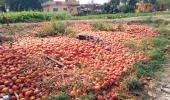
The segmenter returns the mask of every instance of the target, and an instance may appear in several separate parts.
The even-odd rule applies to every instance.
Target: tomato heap
[[[140,41],[141,36],[140,34],[142,33],[149,37],[152,36],[157,36],[153,33],[150,33],[141,28],[141,26],[137,27],[140,31],[136,31],[130,30],[135,34],[131,34],[127,32],[109,32],[101,31],[95,32],[91,30],[89,25],[85,25],[81,24],[81,30],[85,31],[85,35],[95,36],[99,37],[103,43],[95,43],[84,40],[84,41],[79,40],[75,38],[61,37],[50,37],[41,39],[32,37],[33,38],[26,38],[22,39],[18,42],[13,44],[12,47],[4,46],[0,47],[0,85],[0,97],[6,95],[10,95],[12,100],[17,100],[15,94],[18,94],[20,100],[43,100],[47,99],[48,95],[52,94],[56,95],[60,94],[65,87],[69,93],[70,97],[82,96],[91,91],[97,94],[102,90],[106,90],[110,86],[114,85],[118,85],[117,81],[121,79],[126,72],[127,72],[129,67],[132,66],[135,61],[138,60],[144,59],[144,56],[140,53],[131,52],[131,50],[125,46],[125,42],[128,40]],[[59,68],[57,64],[50,60],[45,57],[49,56],[64,64],[64,68]],[[114,98],[118,95],[114,91],[105,93],[111,96],[105,96],[109,98]],[[141,33],[137,36],[136,33]],[[128,27],[127,31],[130,29]],[[99,98],[102,96],[98,96]]]

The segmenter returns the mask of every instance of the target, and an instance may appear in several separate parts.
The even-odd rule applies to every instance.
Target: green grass
[[[79,20],[96,19],[113,19],[126,18],[130,17],[145,16],[150,16],[165,15],[169,15],[170,13],[170,12],[164,12],[148,13],[126,13],[110,14],[102,14],[96,15],[80,16],[72,16],[68,14],[64,13],[54,13],[40,12],[26,11],[28,12],[25,11],[21,12],[12,12],[4,13],[0,13],[0,23],[4,23],[3,18],[3,16],[7,17],[9,22],[10,23],[27,22],[35,22],[50,21],[51,19],[60,20]]]
[[[72,17],[73,20],[77,20],[92,19],[111,19],[126,18],[130,17],[145,16],[150,16],[165,15],[169,15],[170,13],[170,12],[158,12],[154,13],[124,13],[110,14],[104,14],[94,15],[82,16],[78,16]]]
[[[149,61],[146,63],[138,62],[137,61],[134,65],[135,70],[138,78],[144,77],[153,76],[155,72],[156,72],[160,69],[160,65],[164,63],[165,58],[163,52],[165,45],[166,47],[167,39],[165,38],[159,37],[161,38],[150,38],[145,40],[146,42],[146,40],[152,43],[152,48],[151,50],[147,49],[146,48],[145,52],[149,58]]]
[[[96,23],[92,25],[94,29],[104,31],[114,31],[116,29],[114,29],[112,24],[111,23],[97,22]]]
[[[169,40],[170,32],[166,26],[168,25],[168,22],[163,20],[155,20],[157,21],[153,21],[150,23],[146,22],[142,22],[147,24],[151,25],[150,24],[154,25],[158,30],[159,37],[155,38],[145,38],[143,41],[144,45],[145,47],[146,43],[150,43],[152,44],[152,48],[147,49],[149,48],[148,47],[144,50],[148,57],[149,57],[149,61],[147,63],[137,62],[134,64],[134,69],[135,67],[136,73],[138,78],[152,76],[156,73],[155,72],[159,71],[161,67],[161,63],[162,64],[164,63],[166,59],[164,55],[164,49],[166,46]]]

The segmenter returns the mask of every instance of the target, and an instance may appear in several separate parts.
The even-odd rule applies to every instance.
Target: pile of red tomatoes
[[[0,46],[0,98],[6,95],[10,95],[11,100],[16,100],[18,96],[21,100],[46,100],[49,94],[57,94],[61,92],[64,87],[66,87],[70,97],[74,97],[86,95],[90,90],[97,94],[104,89],[106,90],[110,85],[118,85],[117,81],[127,72],[129,67],[137,60],[140,60],[144,58],[143,54],[131,52],[131,50],[125,46],[125,42],[129,39],[136,41],[140,41],[140,34],[138,35],[131,34],[124,32],[94,32],[90,31],[85,35],[96,36],[101,38],[105,42],[104,46],[99,43],[94,43],[86,41],[82,41],[74,38],[62,37],[50,37],[41,39],[37,38],[26,38],[16,43],[11,47],[5,46]],[[135,26],[135,30],[137,28],[141,30],[137,30],[133,33],[143,33],[149,36],[153,36],[154,33],[149,33],[140,27]],[[63,68],[59,68],[54,62],[46,58],[46,56],[49,56],[65,65]],[[110,94],[105,98],[114,98],[118,95],[113,91],[105,94]],[[102,98],[99,94],[96,98]],[[106,50],[109,45],[110,50]],[[131,32],[135,31],[132,28]],[[83,25],[80,26],[83,27]],[[87,25],[84,26],[87,27]]]

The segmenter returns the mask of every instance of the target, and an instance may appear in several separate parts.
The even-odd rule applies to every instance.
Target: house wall
[[[78,8],[79,8],[78,4],[75,3],[77,2],[72,2],[75,0],[72,1],[59,3],[51,2],[47,2],[43,4],[42,3],[43,9],[43,11],[48,12],[65,12],[72,14],[70,15],[74,15],[78,14]],[[58,10],[59,11],[54,11],[54,7],[55,9],[57,6]],[[67,11],[64,10],[65,7],[67,10]]]
[[[151,5],[152,4],[140,4],[142,3],[138,4],[135,6],[135,12],[139,13],[140,12],[151,12],[151,8],[152,10]]]
[[[55,12],[54,10],[54,8],[56,8],[57,6],[58,10],[59,11],[55,11],[58,12],[68,12],[68,7],[64,5],[51,5],[43,7],[43,11],[48,12]],[[64,10],[64,8],[67,8],[67,11]]]
[[[69,11],[71,15],[75,15],[78,14],[78,7],[74,6],[70,6],[69,9]]]

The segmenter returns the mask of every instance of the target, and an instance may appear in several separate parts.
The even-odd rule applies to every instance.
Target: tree
[[[135,9],[134,8],[136,4],[138,1],[139,0],[129,0],[128,4],[129,6],[129,10],[130,12],[134,12]]]
[[[120,0],[112,0],[109,2],[104,4],[103,7],[103,12],[108,13],[112,13],[116,12],[117,8],[120,3]]]
[[[7,3],[10,8],[11,11],[20,11],[35,10],[40,10],[41,8],[41,3],[45,0],[6,0]]]
[[[103,7],[103,12],[108,13],[119,12],[119,11],[123,12],[134,12],[134,8],[136,4],[139,0],[110,0],[110,2],[104,4]],[[124,4],[125,5],[120,5],[119,6],[120,2]],[[116,10],[120,10],[118,11]]]
[[[0,0],[0,11],[5,11],[5,0]]]
[[[163,10],[170,9],[170,1],[168,0],[157,0],[158,6],[162,6],[163,8]]]

